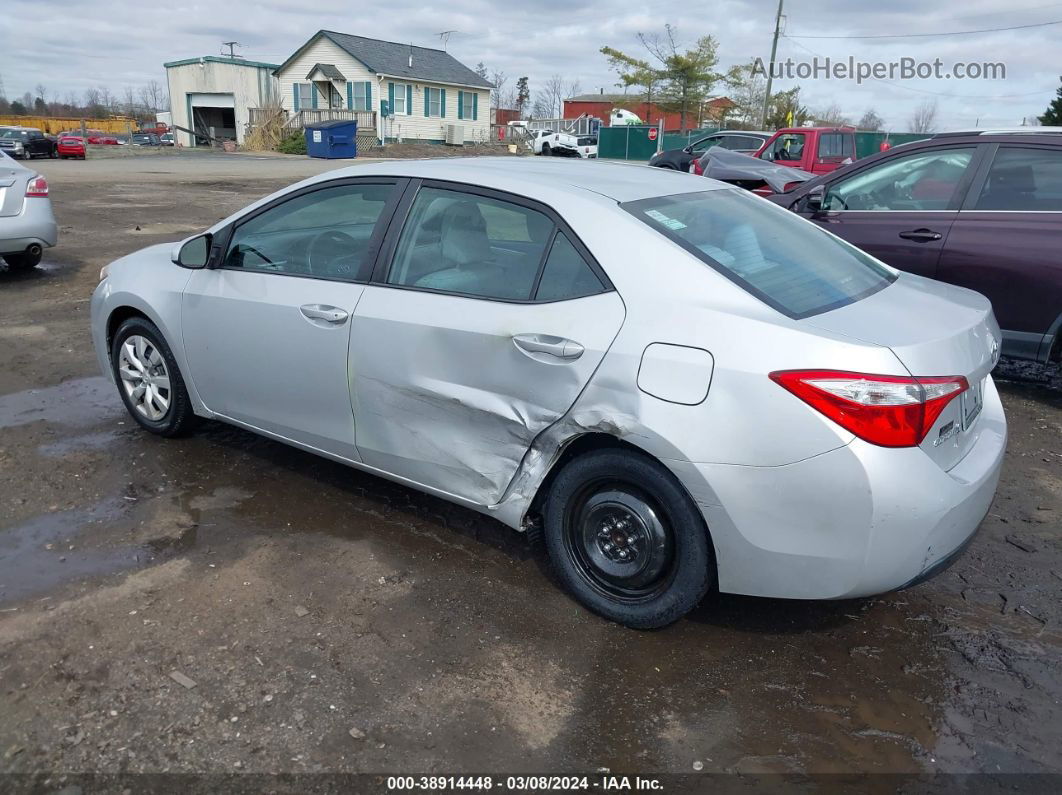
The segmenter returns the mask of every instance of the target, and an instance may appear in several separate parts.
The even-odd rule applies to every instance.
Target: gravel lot
[[[957,772],[1062,773],[1062,391],[1056,376],[1013,366],[1001,387],[1012,433],[997,502],[969,550],[947,573],[908,591],[862,601],[813,603],[712,596],[691,617],[664,631],[640,634],[598,620],[557,590],[540,555],[510,530],[460,508],[232,428],[209,424],[187,440],[163,441],[138,430],[95,365],[87,325],[88,300],[102,265],[137,248],[186,236],[285,184],[335,165],[303,158],[192,156],[38,162],[50,182],[62,239],[37,272],[0,276],[0,771],[54,775],[88,772],[446,772],[533,771],[883,773]]]

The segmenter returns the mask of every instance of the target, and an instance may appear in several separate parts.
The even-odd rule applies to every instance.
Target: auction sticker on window
[[[656,210],[647,210],[645,214],[667,228],[675,231],[684,229],[688,226],[677,219],[671,218]]]

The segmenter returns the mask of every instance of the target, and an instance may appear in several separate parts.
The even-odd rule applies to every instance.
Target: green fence
[[[865,157],[879,152],[882,143],[887,140],[892,147],[900,144],[927,138],[927,134],[907,133],[872,132],[856,132],[856,153],[857,159]]]
[[[598,134],[598,157],[620,159],[648,161],[657,150],[657,140],[649,140],[650,130],[655,137],[658,129],[654,126],[642,125],[623,125],[612,127],[602,127]]]

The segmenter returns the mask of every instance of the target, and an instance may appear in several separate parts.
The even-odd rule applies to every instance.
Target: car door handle
[[[300,307],[301,313],[309,319],[323,321],[334,324],[341,324],[346,321],[349,316],[347,312],[334,306],[319,304],[308,304]]]
[[[910,240],[925,242],[940,240],[942,236],[941,234],[925,228],[922,228],[914,230],[899,232],[899,237]]]
[[[584,346],[572,340],[549,335],[537,334],[519,334],[512,337],[515,345],[524,352],[532,354],[544,354],[565,360],[576,360],[584,353]]]

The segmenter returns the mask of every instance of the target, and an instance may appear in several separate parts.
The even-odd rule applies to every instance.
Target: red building
[[[650,104],[633,94],[598,94],[578,95],[564,101],[564,119],[573,119],[585,114],[602,119],[608,125],[612,110],[617,107],[637,114],[646,123],[656,124],[662,117],[665,130],[678,130],[681,126],[681,113],[672,111],[665,111],[654,103]],[[722,121],[725,115],[735,104],[725,96],[707,100],[700,112],[692,111],[687,113],[686,125],[689,130],[704,126],[713,126]]]

